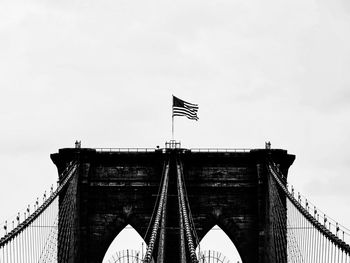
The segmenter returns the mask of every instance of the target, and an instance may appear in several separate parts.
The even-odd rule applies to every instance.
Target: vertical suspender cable
[[[24,234],[24,230],[20,235],[20,242],[21,246],[20,255],[19,262],[22,263],[23,263],[24,247],[23,238]]]
[[[313,235],[314,233],[314,229],[312,225],[310,227],[310,262],[315,262],[313,261],[314,255],[314,248],[315,250],[314,244],[315,246],[314,241]]]
[[[38,253],[37,259],[38,263],[40,259],[40,255],[42,250],[42,240],[44,236],[44,230],[43,221],[45,214],[45,210],[39,217],[38,235],[38,239],[37,252]]]
[[[321,233],[320,235],[321,243],[320,253],[321,251],[320,256],[320,262],[324,262],[324,255],[325,251],[323,250],[325,250],[324,243],[324,237]]]
[[[321,247],[320,240],[320,234],[317,229],[318,228],[315,228],[315,232],[316,244],[316,251],[315,258],[316,262],[320,262],[320,245]]]
[[[12,262],[16,262],[16,238],[15,236],[12,240]]]
[[[37,226],[37,221],[34,221],[33,226],[32,225],[34,234],[33,237],[34,238],[33,245],[33,261],[36,262],[37,262],[37,229],[38,231]]]
[[[9,241],[10,251],[10,262],[12,263],[13,261],[13,255],[12,257],[13,253],[12,255],[13,251],[13,240],[11,240]]]
[[[308,223],[307,219],[303,217],[304,225],[304,229],[303,233],[304,239],[304,254],[306,262],[309,263],[308,258],[308,246],[307,248],[308,244]]]
[[[22,263],[23,263],[24,247],[23,239],[24,233],[24,231],[22,231],[20,235],[20,242],[21,246],[20,253],[19,262]]]
[[[331,241],[327,238],[328,244],[328,248],[327,255],[328,253],[327,258],[327,262],[331,262],[332,247],[332,245]]]
[[[312,262],[317,262],[315,261],[316,257],[317,244],[316,240],[317,242],[316,235],[316,228],[314,227],[312,227],[312,242],[313,250],[312,248],[313,253]]]
[[[328,242],[328,246],[327,255],[328,253],[327,258],[327,262],[330,262],[331,258],[331,242],[327,237]]]
[[[335,244],[335,262],[339,263],[337,262],[339,262],[339,249]]]
[[[337,253],[338,255],[337,251],[338,253],[338,249],[335,243],[334,246],[334,250],[335,248],[334,255],[334,261],[337,263],[338,263],[337,258]]]
[[[24,249],[23,262],[29,262],[28,257],[28,251],[27,246],[28,248],[27,236],[28,228],[27,226],[23,233],[24,235],[23,234]]]
[[[31,230],[31,236],[30,234],[31,242],[30,241],[31,249],[31,256],[32,260],[30,260],[34,263],[35,263],[35,244],[36,246],[35,241],[35,232],[34,221],[33,221],[30,226]],[[35,214],[35,209],[34,212]]]
[[[321,262],[322,258],[322,235],[321,233],[317,231],[317,235],[318,239],[317,240],[318,244],[317,257],[316,256],[317,262]]]
[[[325,257],[327,248],[326,247],[326,240],[325,236],[321,233],[319,233],[320,241],[319,240],[320,244],[319,261],[320,262],[322,263],[325,262]]]
[[[42,244],[41,243],[43,234],[42,231],[43,229],[42,224],[43,214],[40,214],[42,215],[38,217],[38,228],[37,226],[38,231],[37,234],[38,232],[38,237],[37,254],[37,262],[39,262],[41,249]]]
[[[48,211],[48,209],[45,209],[44,213],[42,214],[41,225],[42,225],[41,230],[41,243],[40,247],[39,254],[38,262],[43,262],[45,259],[47,251],[46,252],[47,248],[45,242],[45,241],[47,238],[47,232],[46,219]],[[45,202],[45,198],[43,198],[43,202]]]
[[[327,254],[326,261],[327,263],[330,262],[330,241],[327,237],[326,242],[327,240]]]
[[[17,254],[16,247],[16,243],[17,239],[18,238],[14,237],[12,243],[13,243],[12,247],[13,246],[12,250],[13,249],[12,255],[13,259],[12,261],[15,262],[17,262],[16,255]]]
[[[312,231],[312,226],[310,226],[310,224],[307,220],[307,226],[308,224],[307,231],[307,241],[309,248],[308,258],[308,262],[313,263],[311,259],[312,259],[312,236],[311,229]]]
[[[11,239],[8,243],[8,248],[9,262],[12,262],[11,251]]]
[[[32,225],[33,235],[33,242],[32,246],[33,250],[33,262],[37,262],[36,255],[36,245],[37,247],[36,240],[36,236],[37,232],[36,234],[37,229],[36,225],[36,221],[34,221]]]
[[[15,241],[16,239],[16,250],[15,248],[16,252],[16,262],[20,262],[19,258],[19,254],[20,250],[19,252],[20,247],[19,242],[19,235],[17,235]]]
[[[336,251],[335,256],[335,261],[338,262],[339,262],[339,249],[336,245],[335,248],[335,253]]]
[[[31,254],[32,262],[35,263],[35,244],[36,246],[35,241],[35,228],[33,224],[35,223],[32,223],[30,227],[31,227],[31,236],[30,234],[31,240],[32,240],[30,244],[31,246]]]
[[[302,247],[303,235],[302,237],[303,229],[303,219],[298,210],[293,206],[293,207],[298,218],[299,218],[298,221],[299,222],[298,225],[298,240],[300,255],[299,260],[296,261],[304,263],[304,257],[302,249],[303,249]]]
[[[324,239],[324,251],[323,258],[323,262],[327,262],[329,249],[328,244],[328,238],[326,237],[322,238]]]
[[[334,245],[333,247],[333,242],[331,242],[331,261],[332,263],[334,258],[333,257],[333,251]]]
[[[334,261],[338,263],[337,259],[338,251],[338,246],[337,248],[336,244],[334,244],[335,251],[334,256]]]
[[[336,260],[338,263],[340,258],[339,257],[340,252],[340,248],[337,248],[337,256]]]
[[[8,252],[7,250],[8,256],[8,262],[11,262],[11,241],[9,241],[8,244]]]
[[[30,262],[32,263],[34,262],[33,257],[33,233],[32,222],[28,227],[28,247],[29,251],[28,251]]]
[[[37,256],[38,254],[38,239],[39,235],[38,230],[39,229],[38,226],[38,222],[39,216],[35,222],[34,229],[35,233],[34,237],[35,235],[34,243],[35,241],[34,250],[34,259],[36,263],[38,260]]]
[[[15,259],[16,261],[15,254],[16,254],[15,247],[15,240],[17,239],[13,238],[11,244],[12,242],[12,262],[16,262]]]

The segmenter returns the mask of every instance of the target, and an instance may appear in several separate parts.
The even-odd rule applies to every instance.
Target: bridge
[[[0,263],[17,262],[45,262],[94,263],[101,262],[111,242],[127,225],[131,225],[143,238],[147,245],[145,252],[126,250],[109,262],[149,262],[184,263],[225,262],[220,255],[210,251],[206,254],[197,249],[201,240],[213,226],[218,225],[235,245],[243,263],[267,263],[302,262],[309,263],[350,262],[350,231],[328,216],[288,185],[288,170],[296,157],[281,149],[197,149],[184,149],[172,142],[161,148],[96,149],[79,147],[60,149],[58,153],[51,154],[51,158],[57,167],[59,176],[57,188],[53,188],[23,213],[5,223],[0,241]]]

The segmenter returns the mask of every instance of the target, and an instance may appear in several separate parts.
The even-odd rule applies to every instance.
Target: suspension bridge
[[[338,223],[319,209],[287,183],[288,169],[296,157],[284,150],[274,149],[182,149],[178,143],[170,142],[165,148],[145,149],[136,148],[120,149],[65,148],[50,156],[58,169],[59,178],[57,188],[53,188],[32,206],[28,206],[24,213],[19,213],[15,219],[3,223],[0,239],[0,263],[18,262],[28,263],[47,262],[92,263],[101,262],[110,244],[122,229],[129,224],[142,236],[147,245],[144,252],[129,250],[115,253],[108,262],[138,262],[142,263],[161,262],[192,263],[229,262],[224,255],[214,251],[199,251],[198,247],[201,240],[214,225],[219,225],[236,246],[243,263],[287,263],[291,262],[317,263],[350,262],[350,230]]]

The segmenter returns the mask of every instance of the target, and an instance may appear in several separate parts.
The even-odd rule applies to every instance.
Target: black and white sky
[[[290,170],[289,181],[306,196],[343,225],[350,227],[350,44],[350,2],[345,0],[298,0],[292,1],[270,0],[171,1],[49,0],[1,0],[0,8],[0,223],[23,210],[56,181],[58,172],[48,156],[61,148],[74,146],[75,139],[82,140],[82,147],[148,147],[163,146],[171,137],[171,94],[199,105],[199,122],[194,122],[181,117],[175,119],[175,137],[184,147],[263,148],[265,141],[271,141],[273,148],[283,148],[296,155],[296,160]]]

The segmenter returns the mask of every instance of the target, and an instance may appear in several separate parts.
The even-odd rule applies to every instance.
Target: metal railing
[[[178,142],[174,140],[170,140],[170,141],[165,143],[165,148],[168,149],[180,149],[181,147],[181,142]]]
[[[166,149],[160,148],[93,148],[98,152],[119,152],[128,153],[128,152],[132,153],[136,153],[141,152],[139,153],[150,152],[154,152],[158,150],[162,150],[164,152],[167,148]],[[249,152],[252,150],[249,148],[191,148],[187,150],[189,150],[193,152],[204,152],[213,153],[217,152],[220,153],[245,152]]]
[[[139,152],[154,152],[158,149],[154,148],[96,148],[94,149],[98,152],[132,152],[130,153]]]
[[[190,150],[193,152],[219,152],[223,153],[228,152],[226,153],[235,152],[250,152],[251,150],[252,149],[244,148],[191,148]]]

